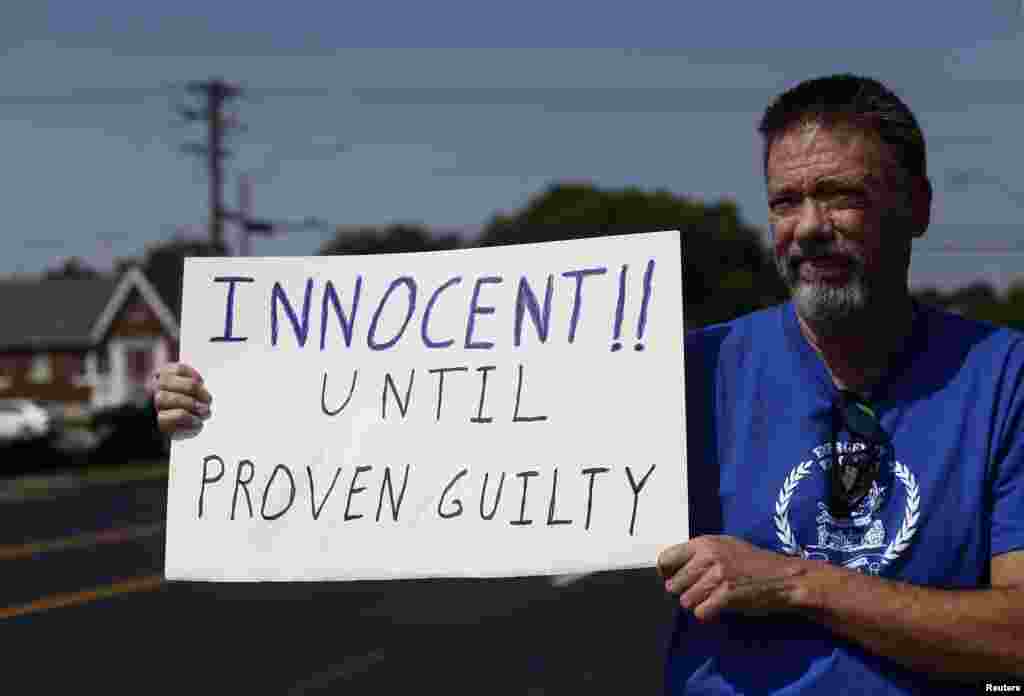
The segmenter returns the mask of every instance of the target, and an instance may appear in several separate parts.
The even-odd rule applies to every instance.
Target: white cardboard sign
[[[171,443],[165,573],[168,579],[233,581],[525,576],[653,566],[660,549],[688,538],[683,387],[683,320],[679,232],[661,232],[573,241],[416,254],[267,258],[192,258],[185,261],[180,359],[198,369],[214,397],[211,416],[199,433]]]

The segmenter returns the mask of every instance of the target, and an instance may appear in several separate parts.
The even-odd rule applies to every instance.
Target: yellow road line
[[[26,544],[10,545],[0,545],[0,561],[8,561],[28,558],[43,553],[79,548],[93,547],[105,544],[117,544],[161,533],[165,527],[164,522],[155,524],[117,529],[111,529],[52,540],[31,542]]]
[[[35,600],[26,604],[7,607],[0,610],[0,620],[4,620],[60,608],[75,606],[124,594],[136,592],[151,591],[159,588],[163,583],[163,577],[159,575],[154,575],[127,579],[110,585],[69,593],[53,595]]]

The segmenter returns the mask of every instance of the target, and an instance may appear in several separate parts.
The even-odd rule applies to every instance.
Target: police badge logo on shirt
[[[885,459],[869,452],[869,445],[859,442],[836,442],[834,456],[832,442],[812,449],[814,457],[795,466],[784,481],[776,502],[774,522],[781,550],[787,554],[826,561],[872,575],[878,575],[904,552],[916,534],[919,517],[920,494],[916,476],[896,459]],[[793,495],[803,481],[818,474],[828,478],[826,500],[817,500],[814,532],[799,530],[801,537],[815,537],[801,540],[791,526],[789,510]],[[886,529],[884,512],[901,501],[904,507],[898,529]]]

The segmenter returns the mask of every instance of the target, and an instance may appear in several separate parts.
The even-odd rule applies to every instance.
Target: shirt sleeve
[[[992,503],[991,552],[993,556],[1024,549],[1024,356],[1024,345],[1018,340],[1008,363],[1010,370],[1007,374],[1010,395],[1000,439],[1000,446],[995,450],[997,454],[992,485]]]

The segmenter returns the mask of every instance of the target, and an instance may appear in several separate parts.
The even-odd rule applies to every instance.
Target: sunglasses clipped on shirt
[[[882,427],[874,410],[855,393],[847,390],[840,390],[838,399],[833,405],[832,440],[832,463],[830,469],[828,491],[830,513],[837,518],[848,518],[871,491],[874,483],[879,479],[883,454],[891,442],[891,438]],[[852,441],[844,453],[839,451],[839,434],[844,430],[850,434]]]

